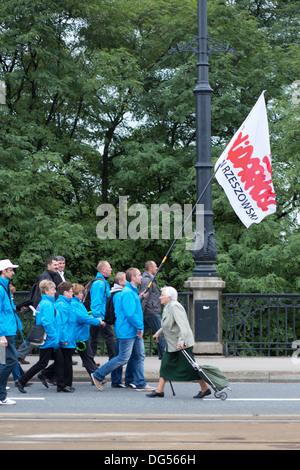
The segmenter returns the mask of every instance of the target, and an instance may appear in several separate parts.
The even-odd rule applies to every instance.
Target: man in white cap
[[[1,360],[5,363],[0,365],[0,405],[14,405],[16,402],[8,398],[6,389],[8,377],[16,365],[18,355],[14,345],[14,340],[18,330],[22,331],[22,324],[15,311],[15,307],[13,302],[9,285],[10,280],[15,273],[13,270],[19,266],[12,264],[9,259],[0,260],[0,347],[5,349],[5,360]]]

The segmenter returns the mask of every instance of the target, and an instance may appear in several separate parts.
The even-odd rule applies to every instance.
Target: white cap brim
[[[4,259],[6,260],[0,260],[0,271],[2,271],[6,269],[13,268],[18,268],[19,266],[20,265],[16,265],[12,264],[10,260],[8,259]]]

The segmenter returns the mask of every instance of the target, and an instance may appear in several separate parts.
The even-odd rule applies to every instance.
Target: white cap
[[[8,259],[3,259],[5,260],[0,260],[0,271],[2,271],[6,269],[12,268],[16,268],[20,266],[18,265],[16,265],[12,264],[10,260]]]

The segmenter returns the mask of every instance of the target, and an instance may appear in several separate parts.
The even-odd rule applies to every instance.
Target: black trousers
[[[61,349],[47,348],[43,349],[39,348],[39,358],[38,362],[31,367],[26,373],[20,377],[19,381],[23,387],[24,385],[34,376],[46,368],[50,360],[54,358],[53,368],[55,371],[55,375],[58,389],[64,388],[66,384],[63,377],[64,371],[64,360]]]
[[[94,360],[94,355],[92,350],[91,345],[89,340],[85,341],[83,341],[78,343],[78,347],[79,347],[78,353],[82,360],[83,365],[89,374],[90,375],[97,370],[97,367]],[[82,349],[84,350],[79,350]]]
[[[115,355],[115,344],[114,331],[112,326],[107,324],[105,327],[101,326],[102,325],[96,326],[91,326],[90,329],[90,334],[91,346],[93,353],[95,357],[97,353],[98,342],[100,337],[100,335],[102,335],[106,344],[108,353],[109,359],[112,359]]]
[[[60,348],[63,360],[63,378],[64,384],[68,386],[72,386],[73,376],[72,357],[74,353],[75,349],[73,348]],[[55,363],[49,366],[42,371],[43,374],[47,379],[54,380],[58,383],[56,373]]]

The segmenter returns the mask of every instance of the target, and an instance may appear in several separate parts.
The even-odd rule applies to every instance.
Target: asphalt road
[[[147,463],[150,451],[157,450],[163,455],[172,451],[181,455],[195,455],[195,459],[200,457],[190,452],[208,449],[300,449],[300,384],[292,383],[234,383],[229,391],[227,400],[223,401],[211,396],[201,400],[192,398],[198,391],[198,383],[174,383],[175,397],[167,383],[164,398],[147,398],[144,392],[128,389],[112,389],[108,383],[102,393],[88,383],[80,382],[74,384],[77,390],[72,394],[57,393],[55,387],[45,389],[41,383],[35,383],[24,396],[12,384],[8,396],[17,401],[15,406],[0,406],[0,449],[67,449],[71,450],[92,449],[103,450],[102,459],[113,459],[110,450],[122,452],[131,452],[139,458],[136,462],[102,462],[106,463],[125,463],[134,466]],[[155,466],[164,462],[149,462]],[[142,454],[137,453],[143,448]]]

